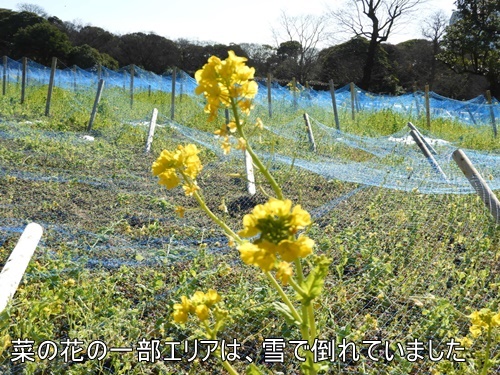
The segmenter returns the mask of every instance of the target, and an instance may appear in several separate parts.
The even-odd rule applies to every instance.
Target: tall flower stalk
[[[245,264],[257,267],[262,271],[282,300],[274,303],[275,308],[299,328],[303,340],[307,340],[311,348],[317,335],[317,330],[312,301],[320,295],[330,260],[320,256],[312,256],[315,242],[302,232],[312,225],[310,214],[299,205],[293,205],[292,201],[285,198],[280,186],[252,148],[245,130],[250,126],[262,129],[262,123],[259,118],[255,125],[250,125],[246,121],[253,107],[252,100],[257,94],[258,86],[254,79],[255,70],[245,65],[246,58],[236,56],[232,50],[224,61],[213,55],[204,66],[194,74],[199,86],[194,91],[199,95],[203,94],[206,100],[205,112],[209,114],[209,121],[216,120],[220,109],[229,109],[232,114],[229,123],[225,122],[214,132],[222,138],[222,148],[226,154],[231,151],[230,138],[237,137],[238,148],[247,152],[251,156],[253,163],[272,188],[274,195],[266,203],[255,206],[251,212],[243,217],[243,228],[238,232],[234,231],[220,218],[208,208],[196,182],[196,178],[203,168],[197,155],[199,151],[195,145],[178,146],[177,150],[172,152],[164,150],[153,166],[153,173],[159,177],[159,183],[170,189],[182,184],[186,195],[193,196],[207,214],[236,244],[242,260]],[[190,312],[195,312],[200,320],[207,336],[214,339],[221,326],[216,319],[215,328],[210,328],[207,322],[209,311],[202,307],[192,308],[187,297],[183,296],[181,303],[174,306],[174,322],[185,323]],[[301,367],[304,374],[316,374],[319,368],[318,364],[314,363],[312,351],[305,351],[306,360]],[[295,304],[282,286],[291,286],[298,297],[300,307]],[[303,273],[302,260],[310,256],[312,266],[308,276]],[[235,374],[235,370],[227,362],[222,364],[230,373]]]

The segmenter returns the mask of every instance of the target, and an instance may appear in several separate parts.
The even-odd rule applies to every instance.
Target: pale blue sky
[[[0,7],[17,10],[17,4],[22,2],[40,5],[47,13],[58,17],[64,21],[78,20],[82,23],[100,27],[117,34],[123,34],[133,32],[152,32],[174,40],[180,38],[203,41],[213,41],[221,43],[258,43],[275,45],[270,28],[278,21],[282,9],[291,15],[325,13],[327,6],[334,8],[340,4],[339,0],[216,0],[147,0],[135,1],[113,0],[87,0],[83,1],[53,0],[2,0]],[[408,39],[421,38],[419,22],[425,15],[441,9],[449,16],[454,8],[454,0],[428,0],[415,17],[388,40],[392,43],[398,43]]]

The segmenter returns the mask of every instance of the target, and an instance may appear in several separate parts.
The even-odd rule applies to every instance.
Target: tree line
[[[84,69],[100,65],[113,69],[132,64],[160,75],[175,66],[191,74],[201,67],[212,54],[225,59],[228,50],[232,50],[238,55],[247,57],[251,66],[255,67],[257,77],[265,77],[269,74],[285,83],[295,78],[302,84],[308,83],[312,87],[326,89],[325,83],[332,79],[337,86],[353,82],[365,89],[375,93],[398,94],[417,89],[422,90],[427,83],[432,90],[444,96],[461,99],[475,97],[489,88],[496,97],[500,96],[500,2],[489,0],[456,0],[457,10],[449,23],[443,13],[434,13],[424,24],[422,30],[423,37],[394,45],[387,43],[387,38],[397,18],[409,13],[421,0],[346,0],[356,5],[331,12],[331,17],[298,16],[292,17],[283,12],[273,32],[276,42],[275,46],[252,43],[233,44],[201,43],[185,39],[171,40],[153,33],[138,32],[121,35],[116,35],[99,27],[64,21],[49,15],[36,5],[20,4],[20,11],[0,9],[0,54],[16,59],[27,57],[43,65],[50,65],[52,57],[56,57],[67,66],[76,65]],[[351,39],[319,50],[318,43],[328,37],[327,26],[334,19],[340,25],[350,25]],[[384,14],[378,7],[385,3]]]

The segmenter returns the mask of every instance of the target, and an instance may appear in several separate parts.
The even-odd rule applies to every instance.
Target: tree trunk
[[[365,90],[369,90],[370,86],[373,69],[375,62],[376,53],[378,44],[377,39],[377,35],[372,34],[372,38],[371,38],[365,63],[363,71],[363,77],[360,84],[360,87]]]

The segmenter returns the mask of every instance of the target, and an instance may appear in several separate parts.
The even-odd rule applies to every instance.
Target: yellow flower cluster
[[[194,180],[202,169],[201,161],[198,156],[199,151],[195,144],[189,144],[185,146],[179,145],[174,152],[163,150],[152,166],[152,171],[154,175],[159,177],[159,184],[164,185],[169,189],[174,188],[180,184],[180,179],[179,175],[185,179],[186,183],[183,187],[187,195],[191,195],[199,188]]]
[[[469,317],[471,320],[472,326],[470,327],[470,331],[473,337],[477,337],[481,335],[483,328],[487,330],[496,327],[500,327],[500,312],[496,313],[487,308],[484,308],[480,310],[473,312]]]
[[[233,99],[243,113],[249,114],[252,104],[251,100],[257,93],[258,87],[257,83],[253,81],[255,69],[245,65],[247,58],[236,56],[233,51],[229,51],[227,59],[223,60],[215,56],[210,57],[205,65],[195,73],[195,78],[198,84],[194,92],[199,95],[204,94],[207,100],[205,108],[205,112],[210,113],[209,121],[216,118],[218,109],[222,106],[227,107],[231,107],[231,99]]]
[[[266,271],[275,268],[278,254],[284,262],[291,262],[299,258],[303,258],[312,253],[314,241],[303,234],[297,238],[295,236],[299,230],[311,225],[311,219],[309,213],[297,205],[292,210],[292,202],[288,200],[280,200],[271,198],[267,203],[255,206],[252,213],[245,215],[243,219],[244,228],[238,235],[248,238],[259,235],[258,239],[253,242],[244,242],[238,247],[242,260],[247,264],[255,265]],[[291,275],[291,270],[281,262],[278,268],[279,277],[285,285]]]
[[[177,323],[186,323],[188,319],[189,314],[195,314],[201,322],[208,319],[210,311],[210,308],[221,300],[220,296],[214,289],[209,289],[207,293],[203,293],[202,291],[196,291],[190,300],[185,296],[181,296],[181,303],[174,304],[173,320]]]

